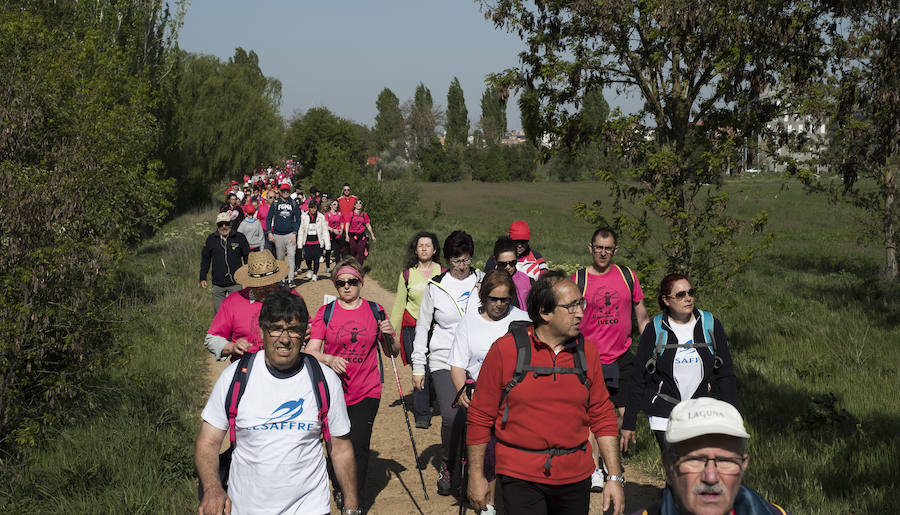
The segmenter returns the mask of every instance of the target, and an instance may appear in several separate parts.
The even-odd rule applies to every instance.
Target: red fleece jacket
[[[502,424],[503,406],[499,406],[502,391],[513,376],[517,355],[513,335],[507,334],[496,341],[485,357],[477,382],[467,421],[467,444],[474,445],[489,442],[492,427],[499,442],[496,448],[496,473],[529,481],[555,485],[572,483],[586,479],[595,469],[589,444],[581,451],[552,458],[550,471],[545,468],[546,454],[533,453],[509,447],[501,442],[528,449],[573,448],[586,442],[589,430],[598,436],[618,436],[616,414],[605,387],[600,360],[594,345],[585,341],[585,353],[591,392],[581,382],[576,374],[560,374],[535,377],[531,373],[508,394],[509,416],[506,424]],[[532,326],[528,330],[532,345],[532,366],[574,367],[574,347],[566,347],[557,354],[546,344],[535,337]]]

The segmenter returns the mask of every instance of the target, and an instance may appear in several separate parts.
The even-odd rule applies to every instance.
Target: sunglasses
[[[232,224],[228,222],[219,222],[217,225],[218,227],[229,226]]]
[[[486,301],[493,303],[499,303],[506,304],[510,303],[512,299],[509,297],[500,297],[488,296]]]
[[[517,263],[516,259],[511,261],[497,261],[497,267],[515,268]]]
[[[679,300],[684,299],[687,295],[693,298],[696,297],[696,293],[697,293],[695,288],[691,288],[688,290],[683,290],[673,294],[667,295],[668,298],[674,298]]]
[[[345,281],[346,280],[337,280],[335,281],[335,285],[339,288],[341,288],[347,285],[354,287],[358,286],[360,282],[360,280],[355,278],[352,278]]]

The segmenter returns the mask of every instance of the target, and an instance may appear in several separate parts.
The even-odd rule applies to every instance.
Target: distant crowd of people
[[[723,323],[696,304],[698,296],[689,277],[673,273],[663,278],[655,295],[659,313],[650,317],[636,271],[615,262],[618,236],[609,226],[596,229],[586,245],[591,264],[570,275],[549,268],[542,254],[530,247],[531,228],[524,220],[514,221],[494,245],[483,271],[472,267],[475,244],[464,230],[453,231],[440,243],[437,235],[423,230],[411,238],[398,280],[396,298],[391,310],[360,296],[367,272],[363,264],[374,236],[369,218],[347,184],[334,201],[312,188],[308,197],[289,178],[268,172],[231,188],[201,255],[201,284],[212,267],[212,296],[216,311],[204,344],[219,359],[236,361],[219,376],[204,410],[195,453],[201,496],[200,513],[329,513],[332,498],[344,515],[357,515],[371,504],[373,492],[366,492],[370,443],[381,397],[384,370],[381,355],[411,366],[414,426],[429,431],[435,402],[440,415],[441,454],[436,493],[455,496],[481,514],[507,513],[588,514],[591,492],[602,493],[603,511],[625,513],[625,475],[619,455],[636,442],[637,414],[646,412],[666,473],[666,486],[656,504],[635,514],[786,513],[740,482],[748,463],[748,433],[737,407],[737,383]],[[317,280],[321,260],[335,288],[336,297],[311,316],[295,286],[295,251],[306,261],[307,280]],[[232,444],[228,453],[218,453],[227,434]],[[640,338],[635,347],[630,339],[635,326]]]

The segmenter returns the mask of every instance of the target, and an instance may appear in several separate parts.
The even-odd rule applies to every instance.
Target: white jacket
[[[471,304],[476,303],[470,299],[477,298],[477,286],[485,276],[480,270],[476,270],[462,282],[454,278],[448,272],[444,273],[439,283],[434,281],[438,276],[429,280],[426,285],[420,306],[411,356],[413,373],[424,373],[426,360],[431,370],[449,370],[449,356],[453,341],[456,327]],[[434,325],[430,340],[428,334],[432,327]]]
[[[318,211],[314,226],[316,235],[317,235],[320,247],[329,250],[331,249],[330,236],[324,214]],[[310,218],[308,212],[301,213],[301,224],[298,233],[297,244],[298,248],[302,248],[306,243],[307,237],[310,233]]]

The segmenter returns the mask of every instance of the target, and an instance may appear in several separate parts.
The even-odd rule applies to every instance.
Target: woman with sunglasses
[[[470,399],[466,390],[467,382],[476,380],[484,358],[494,342],[508,332],[510,323],[516,321],[531,321],[527,313],[512,304],[517,295],[516,287],[509,273],[498,268],[486,274],[479,288],[478,297],[480,304],[476,314],[474,305],[469,308],[474,312],[465,316],[457,325],[449,357],[451,379],[458,394],[457,404],[462,408],[468,408]],[[488,509],[480,513],[492,513],[491,508],[493,504],[494,492],[493,450],[495,441],[487,446],[485,461],[485,476],[488,480]],[[453,429],[461,432],[464,426],[466,414],[464,409],[457,413],[458,420]],[[462,438],[462,434],[457,434],[456,438]]]
[[[304,351],[314,356],[317,360],[333,369],[341,379],[351,425],[350,438],[353,446],[357,469],[357,485],[362,503],[366,478],[372,429],[380,401],[382,386],[379,372],[377,342],[381,334],[394,336],[394,330],[389,320],[384,319],[384,310],[378,303],[373,306],[382,318],[380,322],[376,319],[372,304],[360,296],[364,277],[364,269],[355,259],[349,258],[337,264],[332,279],[337,291],[337,300],[323,306],[317,312],[311,323],[310,339]],[[395,356],[399,353],[400,345],[395,338],[390,349],[382,348]],[[330,316],[326,322],[326,313]]]
[[[347,216],[345,220],[346,240],[349,245],[350,255],[355,258],[361,264],[363,264],[367,255],[368,241],[366,234],[367,229],[373,243],[376,242],[368,214],[363,211],[363,204],[362,200],[357,199],[354,204],[352,212]]]
[[[419,391],[424,391],[426,374],[434,388],[439,403],[442,421],[441,434],[443,453],[437,485],[438,495],[449,495],[451,491],[449,464],[457,461],[452,429],[458,410],[452,406],[457,391],[450,377],[449,355],[457,325],[465,314],[478,284],[483,276],[481,271],[472,269],[471,264],[474,251],[474,242],[471,236],[463,231],[458,230],[453,232],[445,239],[443,253],[449,265],[448,271],[432,278],[426,285],[420,305],[411,357],[413,372],[413,387]]]
[[[330,240],[330,249],[325,251],[325,265],[327,274],[331,272],[332,253],[335,257],[334,261],[336,262],[344,258],[346,242],[343,238],[344,226],[343,218],[339,210],[339,203],[335,200],[328,204],[329,208],[324,214],[325,219],[328,227],[328,232]]]
[[[507,236],[502,236],[495,242],[493,253],[496,269],[505,271],[510,275],[515,286],[516,294],[513,299],[513,305],[518,308],[522,309],[526,309],[526,299],[535,279],[518,270],[517,267],[517,246],[516,242]]]
[[[669,274],[661,282],[657,299],[662,311],[647,324],[641,336],[628,390],[629,394],[620,434],[620,448],[627,451],[629,440],[634,443],[637,415],[642,408],[647,412],[650,424],[661,450],[665,448],[665,431],[671,409],[680,401],[693,398],[713,396],[713,384],[717,386],[719,398],[737,407],[737,394],[736,379],[724,329],[720,321],[695,306],[696,292],[688,278],[681,274]],[[659,333],[665,331],[664,340]]]

